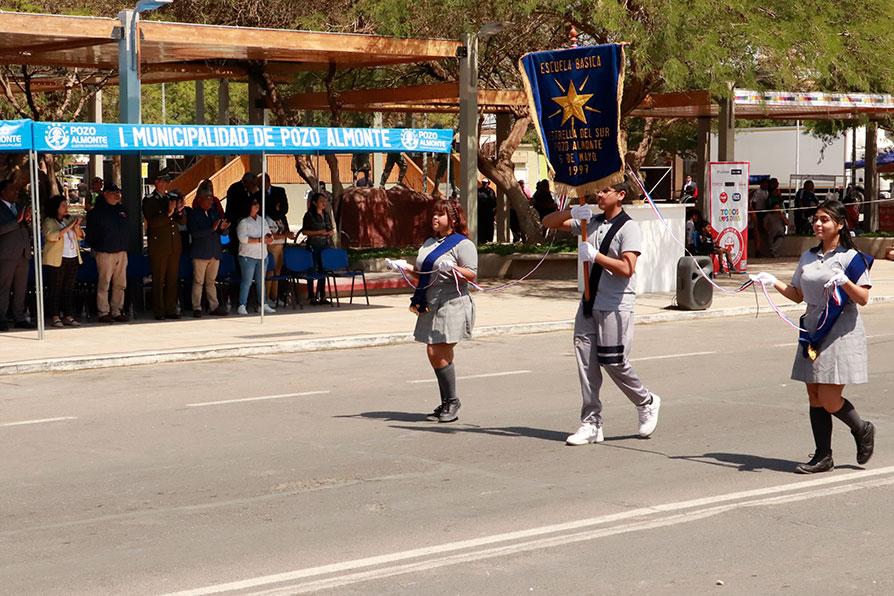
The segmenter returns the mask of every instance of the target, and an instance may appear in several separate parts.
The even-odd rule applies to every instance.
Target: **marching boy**
[[[582,299],[576,315],[574,329],[574,344],[583,400],[580,428],[566,439],[568,446],[603,442],[602,404],[598,395],[602,384],[602,367],[638,410],[638,435],[649,438],[657,426],[661,398],[645,388],[628,360],[633,337],[636,277],[635,272],[636,262],[642,245],[640,228],[621,207],[624,199],[632,190],[631,183],[626,180],[602,190],[597,195],[597,205],[602,213],[594,216],[589,206],[577,206],[568,211],[554,212],[543,218],[542,225],[549,229],[564,230],[580,235],[582,219],[587,221],[587,238],[579,244],[579,254],[585,265],[591,267],[589,280],[590,300]]]

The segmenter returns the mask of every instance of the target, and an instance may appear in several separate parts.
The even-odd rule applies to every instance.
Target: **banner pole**
[[[590,270],[586,261],[583,264],[584,294],[585,300],[587,301],[591,300],[589,284]],[[587,229],[587,220],[581,220],[581,226],[582,242],[588,242]],[[581,194],[579,198],[581,206],[587,206],[585,194]]]

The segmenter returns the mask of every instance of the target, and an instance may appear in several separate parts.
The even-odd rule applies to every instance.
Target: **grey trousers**
[[[10,303],[10,291],[12,295],[12,317],[11,322],[20,322],[25,320],[25,307],[29,269],[29,258],[17,258],[15,259],[0,259],[0,321],[6,321]]]
[[[599,397],[603,377],[601,368],[605,368],[607,374],[635,406],[644,405],[650,398],[651,394],[645,387],[630,364],[628,356],[632,344],[634,325],[634,313],[630,311],[593,311],[592,317],[584,317],[580,306],[575,319],[574,332],[574,348],[577,362],[583,400],[581,412],[581,422],[601,424],[601,414],[603,407]]]

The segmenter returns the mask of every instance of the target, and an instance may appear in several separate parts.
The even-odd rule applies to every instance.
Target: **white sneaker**
[[[237,314],[242,315],[248,315],[246,305],[240,305],[237,310]]]
[[[657,425],[661,401],[658,395],[652,394],[652,403],[647,405],[637,407],[639,423],[638,434],[642,437],[649,437],[654,431]]]
[[[275,302],[270,300],[266,300],[265,303],[265,304],[271,308],[275,308],[276,304]]]
[[[600,443],[604,441],[603,427],[594,423],[583,423],[575,433],[567,437],[565,444],[577,446],[592,443]]]
[[[276,311],[269,303],[265,303],[264,308],[264,312],[267,313],[275,313]]]

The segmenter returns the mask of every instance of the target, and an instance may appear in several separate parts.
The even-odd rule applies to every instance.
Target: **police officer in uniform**
[[[180,255],[182,251],[179,226],[186,223],[183,195],[177,190],[169,191],[172,176],[166,168],[159,171],[154,180],[155,191],[143,199],[142,210],[147,223],[147,231],[148,247],[152,273],[152,295],[154,316],[156,320],[181,318],[176,309]]]

